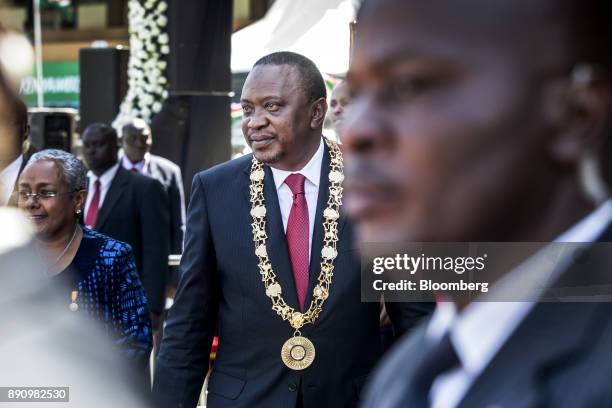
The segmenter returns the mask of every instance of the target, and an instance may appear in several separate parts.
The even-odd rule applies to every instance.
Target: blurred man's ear
[[[605,141],[607,128],[611,118],[612,99],[611,84],[608,78],[594,66],[581,64],[575,67],[570,78],[555,84],[545,98],[546,112],[555,131],[548,145],[548,150],[553,160],[559,163],[572,166],[578,164],[585,155],[590,155],[594,152],[598,152]]]
[[[325,117],[328,108],[326,98],[322,97],[313,102],[311,106],[311,121],[310,125],[312,129],[317,129],[322,127]]]

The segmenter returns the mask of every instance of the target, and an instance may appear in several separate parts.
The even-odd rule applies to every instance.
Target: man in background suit
[[[84,221],[86,226],[116,239],[130,244],[134,252],[137,266],[147,297],[154,331],[159,330],[161,313],[164,311],[165,299],[164,291],[168,265],[169,241],[169,220],[167,198],[162,186],[158,181],[126,170],[118,164],[118,139],[115,129],[105,124],[91,124],[83,133],[82,138],[84,159],[89,169],[88,177],[89,181],[88,193],[84,211]]]
[[[168,195],[170,207],[171,241],[171,254],[182,254],[185,223],[185,203],[183,183],[180,167],[171,161],[160,156],[151,154],[150,151],[153,141],[151,130],[147,123],[141,119],[134,119],[124,125],[122,129],[121,142],[124,153],[121,157],[121,164],[127,169],[156,179],[163,185]]]
[[[587,242],[589,255],[611,238],[612,205],[600,175],[601,145],[611,144],[612,100],[612,51],[603,39],[612,37],[610,1],[545,0],[510,2],[503,0],[432,1],[374,0],[365,2],[359,14],[353,61],[346,80],[354,97],[341,134],[346,153],[347,211],[358,220],[360,241],[421,242]],[[611,406],[612,394],[609,379],[612,372],[612,303],[595,303],[596,296],[581,297],[584,302],[540,303],[548,293],[594,273],[610,284],[611,252],[585,258],[588,268],[566,256],[552,266],[544,248],[521,262],[520,267],[504,269],[503,287],[494,283],[488,294],[492,302],[470,302],[457,295],[445,294],[450,301],[441,303],[430,323],[399,343],[381,365],[369,387],[364,407],[580,407]],[[529,296],[516,302],[494,302],[504,287],[523,288]]]
[[[298,54],[283,52],[268,55],[257,62],[247,78],[242,92],[243,134],[254,153],[197,174],[193,181],[180,281],[174,305],[169,311],[154,381],[155,399],[164,407],[195,407],[208,367],[212,338],[218,327],[219,347],[208,386],[207,405],[211,407],[287,407],[356,406],[363,383],[381,353],[379,330],[379,303],[360,303],[360,266],[353,247],[351,225],[337,209],[342,178],[337,144],[324,141],[321,131],[327,108],[325,83],[313,62]],[[402,323],[406,329],[430,310],[429,305],[413,305]],[[329,288],[319,280],[322,270],[327,271],[330,263],[334,267]],[[317,311],[312,324],[301,325],[310,307]],[[254,217],[265,222],[265,233],[260,224],[254,236]],[[393,319],[395,309],[392,305],[388,310]]]

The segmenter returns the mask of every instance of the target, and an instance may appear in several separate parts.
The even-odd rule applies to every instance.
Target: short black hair
[[[90,132],[95,132],[103,135],[107,138],[109,138],[116,143],[118,142],[118,136],[116,130],[111,126],[107,124],[103,123],[93,123],[86,128],[83,132],[81,138],[85,133]]]
[[[327,92],[324,80],[322,74],[316,66],[313,61],[302,55],[294,52],[283,51],[269,54],[261,58],[254,64],[253,68],[265,65],[287,65],[295,68],[299,75],[302,83],[302,87],[307,97],[309,104],[321,98],[327,98]]]

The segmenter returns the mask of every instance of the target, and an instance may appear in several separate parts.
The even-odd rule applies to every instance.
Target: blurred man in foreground
[[[126,368],[106,340],[105,333],[87,319],[82,319],[80,314],[68,311],[67,302],[49,302],[47,297],[41,296],[49,287],[49,281],[43,273],[46,269],[38,248],[33,243],[34,228],[15,208],[0,207],[0,358],[4,366],[0,373],[0,386],[24,391],[24,387],[70,387],[56,394],[48,392],[47,396],[62,395],[74,406],[95,408],[112,406],[137,408],[149,406],[139,394],[139,390],[133,388]],[[14,127],[14,112],[18,81],[11,82],[6,74],[8,66],[21,56],[15,54],[32,52],[28,48],[12,53],[10,61],[0,59],[0,168],[4,168],[14,157],[12,138]],[[27,403],[5,400],[6,406],[40,406],[35,402]],[[0,33],[0,43],[5,39]]]
[[[469,241],[536,242],[584,242],[611,241],[612,207],[598,172],[601,146],[610,141],[612,52],[604,40],[610,38],[610,2],[542,0],[527,2],[512,2],[497,0],[435,1],[367,0],[360,11],[352,65],[347,79],[354,97],[341,134],[346,151],[346,210],[360,221],[359,235],[362,242],[438,242]],[[612,372],[612,307],[610,303],[537,303],[541,294],[534,290],[531,302],[443,302],[429,324],[397,346],[377,372],[367,394],[365,407],[609,406],[612,396],[608,378]],[[506,272],[505,281],[521,282],[535,271],[515,269]],[[571,263],[549,282],[573,277],[575,264]],[[609,274],[609,258],[599,265],[602,275]]]
[[[23,154],[23,145],[28,135],[29,131],[27,107],[21,99],[17,96],[10,96],[8,102],[8,112],[10,116],[8,119],[6,139],[5,144],[5,153],[8,158],[8,165],[0,167],[0,194],[2,197],[0,201],[0,205],[9,205],[16,206],[15,196],[11,196],[16,189],[17,181],[19,175],[26,165],[28,157]]]

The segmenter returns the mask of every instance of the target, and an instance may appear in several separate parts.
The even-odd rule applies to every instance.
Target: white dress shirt
[[[150,158],[151,156],[149,152],[147,152],[144,157],[144,159],[137,163],[132,163],[124,152],[120,157],[121,165],[126,169],[131,171],[135,166],[139,173],[146,175],[151,175],[150,168]]]
[[[23,155],[19,155],[15,160],[0,172],[0,204],[3,206],[7,206],[14,188],[18,178],[19,174],[23,161]]]
[[[431,408],[453,408],[459,404],[473,383],[536,304],[532,301],[514,302],[479,301],[470,303],[459,315],[453,302],[440,302],[427,329],[426,336],[432,342],[439,341],[444,334],[450,331],[451,340],[461,363],[460,367],[440,376],[434,381],[430,394]],[[558,267],[560,263],[546,262],[547,250],[554,250],[548,245],[529,258],[495,284],[486,295],[499,299],[508,299],[518,287],[511,282],[521,282],[519,289],[523,291],[521,298],[537,299],[546,289],[539,283],[552,281],[566,268]],[[555,240],[555,242],[566,242],[585,243],[595,241],[612,219],[612,200],[608,200],[594,211]],[[564,262],[566,266],[571,257],[567,256]],[[568,250],[568,255],[573,251]]]
[[[116,163],[104,173],[99,177],[90,171],[89,170],[87,174],[89,181],[87,198],[86,199],[85,210],[84,214],[87,216],[91,202],[95,193],[95,181],[99,179],[100,183],[100,197],[98,209],[101,209],[105,198],[107,193],[119,167],[119,163]]]
[[[302,174],[305,178],[304,188],[306,201],[308,206],[309,226],[309,260],[312,252],[312,241],[317,204],[322,163],[324,151],[323,139],[321,139],[318,149],[308,163],[300,171],[288,171],[277,169],[271,166],[271,168],[277,192],[282,219],[285,232],[286,232],[290,211],[293,204],[293,195],[285,180],[289,175],[297,173]]]

